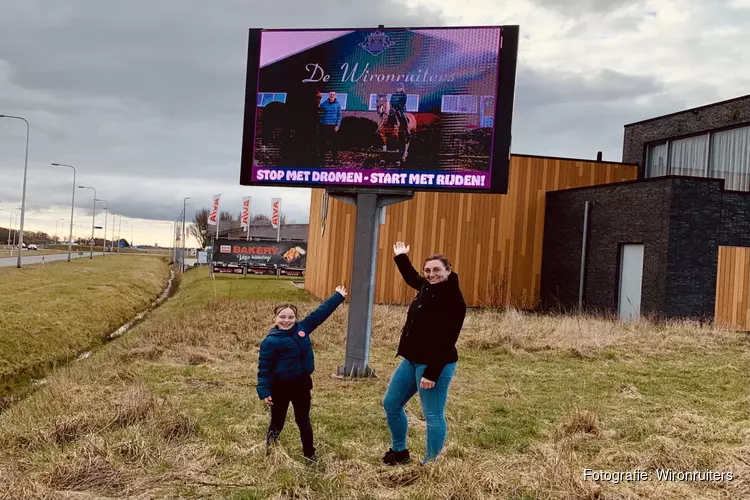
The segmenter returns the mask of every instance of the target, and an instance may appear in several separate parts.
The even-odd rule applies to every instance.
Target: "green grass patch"
[[[738,479],[750,473],[746,458],[750,445],[748,414],[748,339],[743,335],[689,326],[649,327],[518,314],[471,311],[459,344],[459,362],[447,405],[448,437],[442,458],[432,466],[385,467],[380,459],[391,443],[381,402],[398,359],[394,357],[405,307],[375,306],[370,364],[379,377],[367,380],[341,380],[331,376],[345,359],[346,304],[310,336],[316,352],[312,417],[320,462],[312,466],[302,460],[298,432],[291,407],[279,447],[267,455],[264,440],[270,414],[256,396],[257,348],[272,322],[272,306],[279,301],[298,302],[303,315],[320,303],[287,280],[273,277],[209,276],[204,268],[184,273],[177,295],[129,335],[105,346],[97,355],[52,377],[48,386],[0,416],[0,475],[10,478],[0,496],[33,491],[41,496],[58,494],[72,486],[92,496],[167,498],[479,499],[658,498],[745,498],[749,494],[747,481],[615,483],[584,481],[583,470],[625,471],[658,469],[732,471]],[[409,423],[408,445],[416,462],[424,454],[426,425],[417,397],[405,407]]]
[[[215,274],[213,279],[209,278],[208,267],[199,267],[190,270],[182,275],[180,293],[169,303],[168,308],[185,309],[193,309],[212,301],[230,300],[243,301],[251,300],[255,301],[262,300],[277,302],[309,302],[314,299],[303,289],[295,286],[291,282],[300,280],[286,277],[277,278],[272,276],[249,275],[245,276],[237,275],[225,275]]]
[[[83,351],[102,342],[105,337],[145,308],[159,295],[169,276],[167,261],[157,257],[149,258],[119,256],[114,258],[82,259],[21,268],[0,268],[0,345],[0,396],[6,396],[33,377],[39,377],[56,364],[65,362]]]

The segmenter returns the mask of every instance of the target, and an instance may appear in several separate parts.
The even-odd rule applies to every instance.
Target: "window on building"
[[[481,96],[480,100],[481,104],[481,110],[480,127],[493,127],[495,108],[495,96]]]
[[[344,93],[336,93],[336,98],[340,105],[342,110],[346,110],[347,106],[348,96],[348,94]],[[324,95],[324,99],[325,97],[327,100],[327,96]]]
[[[474,114],[478,113],[479,99],[477,95],[442,95],[441,112],[445,113],[466,114]]]
[[[725,189],[740,191],[750,191],[750,126],[741,127],[682,139],[650,144],[647,151],[646,177],[654,177],[666,175],[679,175],[725,179]]]
[[[257,106],[260,107],[264,107],[272,102],[277,102],[286,103],[287,93],[260,92],[258,93]]]
[[[655,177],[667,175],[667,159],[668,145],[666,141],[660,144],[653,144],[648,147],[647,160],[647,177]]]
[[[725,179],[725,189],[746,191],[750,190],[750,127],[744,127],[712,133],[709,163],[710,177]]]
[[[709,139],[708,134],[671,141],[669,148],[669,173],[672,175],[680,175],[702,177],[707,177],[707,158]]]
[[[407,98],[406,109],[409,112],[418,112],[420,97],[418,94],[407,94]],[[370,94],[368,107],[369,111],[376,111],[378,94]],[[392,94],[385,94],[389,102]]]

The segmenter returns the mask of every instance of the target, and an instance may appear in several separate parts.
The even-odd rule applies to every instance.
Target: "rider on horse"
[[[407,96],[404,89],[404,84],[399,82],[397,88],[396,92],[392,94],[390,102],[390,113],[395,119],[399,127],[399,131],[404,137],[408,137],[409,133],[408,128],[408,122],[404,112],[406,112]]]

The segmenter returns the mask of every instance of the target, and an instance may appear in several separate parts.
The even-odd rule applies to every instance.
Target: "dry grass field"
[[[54,365],[76,356],[86,349],[101,343],[104,337],[132,318],[151,303],[160,293],[169,277],[169,266],[163,258],[123,256],[100,259],[75,259],[70,262],[60,261],[18,269],[14,267],[0,268],[0,410],[5,402],[32,378],[38,378]]]
[[[447,406],[449,433],[445,452],[435,465],[386,467],[379,460],[390,443],[381,402],[390,374],[398,362],[394,356],[405,308],[375,306],[371,360],[379,378],[347,382],[330,376],[344,359],[346,304],[312,335],[316,356],[312,417],[320,461],[310,466],[302,459],[297,430],[290,412],[279,449],[266,458],[264,441],[269,415],[255,394],[258,345],[271,323],[272,305],[281,300],[297,300],[304,315],[318,303],[284,279],[221,277],[210,281],[203,269],[186,273],[177,294],[133,331],[102,348],[92,358],[60,370],[30,397],[0,415],[0,498],[92,498],[361,499],[733,499],[750,498],[750,422],[748,418],[748,340],[747,336],[682,322],[657,326],[646,323],[623,324],[589,317],[546,317],[511,311],[470,311],[459,345],[460,361]],[[654,471],[658,470],[732,472],[732,481],[657,481]],[[407,406],[410,424],[409,447],[416,458],[424,452],[424,423],[417,400]],[[650,481],[597,482],[584,479],[584,470],[651,472]]]

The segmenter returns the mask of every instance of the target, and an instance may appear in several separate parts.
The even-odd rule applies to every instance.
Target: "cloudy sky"
[[[592,158],[601,150],[606,160],[621,161],[622,127],[626,123],[750,93],[750,0],[399,0],[243,0],[176,0],[115,2],[107,0],[0,0],[0,114],[21,115],[31,122],[26,227],[54,232],[59,219],[70,217],[71,170],[51,168],[50,161],[76,165],[79,184],[96,187],[98,197],[108,200],[111,212],[124,216],[123,238],[134,232],[135,243],[170,243],[171,221],[180,215],[183,197],[191,196],[189,212],[209,205],[213,194],[222,193],[223,208],[239,213],[242,196],[253,196],[253,211],[270,212],[270,197],[281,195],[286,216],[300,223],[308,220],[309,190],[241,187],[238,180],[243,118],[247,32],[248,27],[283,28],[375,26],[379,24],[403,26],[518,24],[521,30],[512,153]],[[0,118],[0,227],[9,225],[12,208],[20,206],[25,133],[23,122]],[[76,195],[76,232],[84,236],[90,229],[92,192],[79,189]]]

